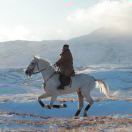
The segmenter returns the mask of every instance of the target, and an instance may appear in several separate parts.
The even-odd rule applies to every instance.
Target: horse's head
[[[28,66],[25,72],[26,75],[30,76],[34,73],[38,71],[37,64],[38,66],[38,58],[36,57],[34,57]]]
[[[25,72],[26,75],[31,76],[33,74],[38,73],[43,70],[44,70],[51,65],[50,64],[48,61],[40,59],[41,58],[35,57],[34,57],[28,66]]]

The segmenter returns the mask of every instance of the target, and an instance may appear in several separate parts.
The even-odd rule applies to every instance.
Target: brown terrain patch
[[[10,115],[10,116],[6,118],[4,116],[4,118],[0,120],[0,124],[12,126],[17,125],[21,127],[15,128],[7,128],[6,131],[10,131],[17,132],[21,131],[24,132],[31,132],[29,131],[36,132],[46,131],[55,132],[82,132],[80,131],[85,132],[94,132],[105,131],[123,132],[131,132],[132,128],[132,118],[116,118],[108,116],[91,116],[84,118],[76,118],[78,119],[73,118],[69,119],[55,118],[48,117],[31,114],[22,113],[8,112],[10,113],[5,112],[1,112],[0,115]],[[25,117],[25,119],[21,119],[17,118],[17,119],[9,117],[12,116]],[[38,120],[29,119],[31,118],[26,119],[26,117],[31,117],[36,119]],[[28,127],[23,128],[22,124],[23,125],[25,125]],[[0,129],[1,131],[2,131],[2,129]],[[4,130],[3,128],[3,132]]]

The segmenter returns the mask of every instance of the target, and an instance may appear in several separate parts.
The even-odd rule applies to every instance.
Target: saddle
[[[59,85],[58,88],[59,89],[64,89],[64,86],[66,86],[70,85],[71,88],[72,81],[71,77],[68,77],[61,73],[57,71],[54,72],[54,73],[50,75],[48,79],[44,82],[44,90],[46,86],[46,85],[50,78],[51,79],[55,74],[59,74],[60,87]],[[72,76],[75,76],[75,72],[73,72]]]

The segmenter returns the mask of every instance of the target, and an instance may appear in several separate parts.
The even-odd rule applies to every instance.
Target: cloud
[[[68,21],[71,26],[77,33],[76,35],[88,33],[88,32],[92,31],[101,27],[106,27],[115,29],[115,28],[122,32],[132,33],[132,25],[131,27],[132,21],[132,1],[128,0],[100,0],[99,2],[92,6],[86,9],[79,9],[71,13],[67,18]]]
[[[69,15],[64,18],[60,24],[56,25],[53,23],[55,25],[49,26],[51,25],[40,25],[37,27],[33,25],[30,28],[25,25],[21,24],[10,27],[6,25],[0,25],[0,41],[13,40],[34,40],[55,39],[67,39],[78,36],[82,35],[87,34],[99,28],[103,27],[107,27],[113,29],[118,29],[119,32],[128,33],[132,34],[132,25],[131,27],[132,21],[132,0],[97,0],[99,1],[92,5],[87,8],[77,8],[79,9],[72,11],[74,10],[68,11]]]
[[[17,25],[13,27],[9,27],[5,25],[0,25],[0,30],[1,28],[0,33],[0,41],[16,40],[34,40],[35,38],[35,34],[33,34],[33,32],[29,30],[29,29],[22,25]]]

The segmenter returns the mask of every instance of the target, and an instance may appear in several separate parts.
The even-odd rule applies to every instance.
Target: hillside
[[[115,31],[103,28],[102,28],[95,31],[90,34],[71,39],[66,41],[64,40],[34,41],[25,41],[19,40],[15,41],[1,42],[0,45],[0,68],[4,68],[11,67],[11,68],[16,67],[24,67],[28,64],[31,59],[33,55],[38,55],[44,58],[45,58],[49,59],[53,64],[57,59],[61,51],[62,45],[67,41],[70,45],[71,50],[73,54],[75,67],[76,67],[101,64],[122,64],[124,65],[131,64],[132,56],[132,35],[123,34]]]

